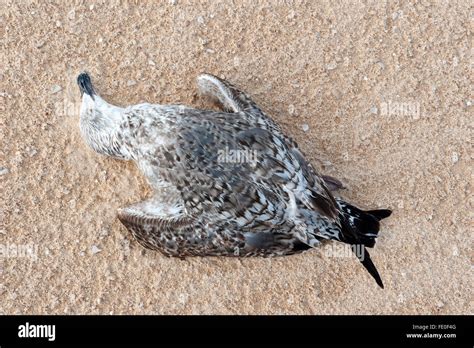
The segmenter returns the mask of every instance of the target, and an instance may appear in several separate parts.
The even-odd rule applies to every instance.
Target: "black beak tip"
[[[78,85],[82,95],[83,94],[85,93],[88,95],[92,97],[95,93],[93,87],[90,76],[87,72],[83,72],[78,75],[77,80]]]

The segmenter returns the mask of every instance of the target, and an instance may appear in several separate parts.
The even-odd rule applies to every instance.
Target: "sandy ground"
[[[319,314],[472,313],[472,151],[472,80],[468,2],[350,2],[216,1],[201,3],[180,0],[142,5],[130,3],[20,4],[15,1],[1,1],[1,146],[0,313],[270,313]],[[387,286],[382,291],[353,257],[330,257],[328,247],[295,256],[273,259],[191,258],[184,261],[141,249],[116,218],[116,209],[144,198],[151,191],[134,164],[105,158],[93,153],[80,138],[78,120],[80,94],[74,81],[81,70],[90,71],[101,95],[120,106],[142,102],[189,104],[198,107],[207,106],[197,95],[194,78],[203,70],[227,78],[244,89],[296,139],[313,164],[323,172],[340,178],[349,188],[339,194],[364,208],[392,207],[394,215],[383,223],[381,235],[371,254]]]

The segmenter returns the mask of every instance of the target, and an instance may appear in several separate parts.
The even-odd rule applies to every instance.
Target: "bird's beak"
[[[93,99],[94,99],[95,92],[89,75],[85,72],[82,73],[78,75],[77,82],[82,96],[84,93],[88,95]]]

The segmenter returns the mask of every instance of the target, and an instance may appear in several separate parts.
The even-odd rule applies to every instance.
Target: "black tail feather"
[[[341,200],[337,200],[342,210],[341,220],[344,220],[343,237],[341,241],[351,244],[362,244],[370,248],[375,245],[375,241],[378,235],[380,227],[380,223],[379,221],[391,215],[391,210],[385,209],[364,211],[348,203]]]
[[[380,229],[380,223],[379,221],[391,215],[391,210],[385,209],[364,211],[339,199],[338,203],[342,211],[341,214],[341,221],[342,225],[340,241],[353,245],[353,249],[362,264],[375,280],[380,287],[383,288],[383,282],[376,268],[371,259],[366,247],[372,248],[374,245]],[[355,251],[357,246],[361,247],[363,251],[360,255]]]
[[[359,260],[365,268],[375,280],[378,285],[383,289],[384,287],[382,280],[374,264],[371,259],[370,255],[366,248],[364,247],[361,255],[356,254]],[[354,247],[353,250],[355,249]]]
[[[367,213],[373,216],[379,221],[390,216],[392,213],[392,211],[388,209],[381,209],[377,210],[373,210],[365,211]]]

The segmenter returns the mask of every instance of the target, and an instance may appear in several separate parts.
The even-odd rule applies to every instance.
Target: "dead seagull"
[[[389,209],[364,211],[332,195],[329,190],[342,186],[337,179],[320,176],[305,158],[295,142],[244,93],[226,81],[210,74],[201,74],[197,80],[200,92],[219,104],[223,111],[200,110],[180,105],[139,104],[123,108],[109,104],[97,94],[87,73],[78,75],[78,83],[82,96],[80,127],[83,139],[96,153],[124,160],[134,160],[153,188],[154,195],[146,200],[118,210],[118,217],[140,244],[147,248],[160,251],[167,256],[185,257],[190,256],[273,256],[296,254],[320,245],[324,241],[333,240],[349,244],[363,265],[383,289],[383,283],[365,247],[373,247],[380,228],[379,221],[392,213]]]

